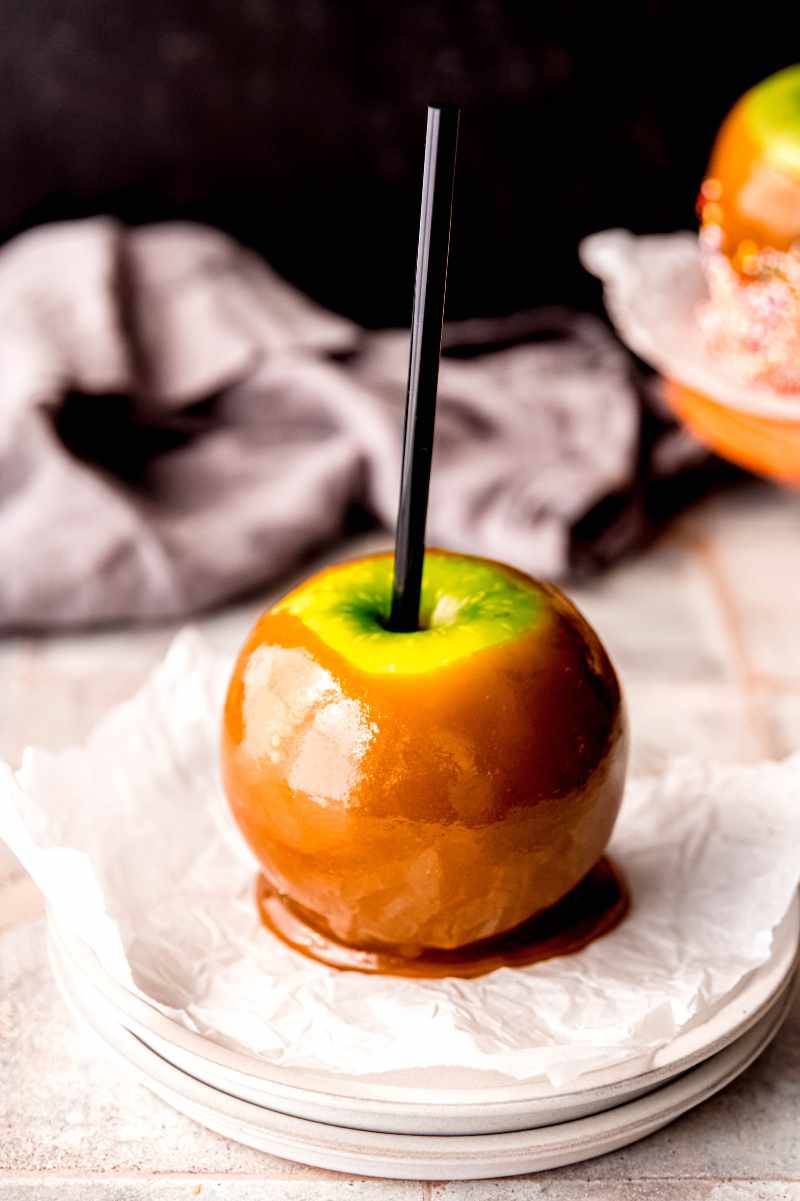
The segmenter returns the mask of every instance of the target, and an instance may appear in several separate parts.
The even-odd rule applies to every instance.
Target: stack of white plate
[[[686,1029],[646,1067],[632,1059],[584,1077],[568,1091],[560,1091],[541,1079],[520,1083],[483,1073],[445,1069],[367,1078],[282,1069],[249,1054],[232,1051],[179,1025],[109,976],[86,944],[50,918],[51,959],[58,983],[72,1012],[159,1097],[208,1128],[247,1145],[306,1164],[367,1175],[424,1180],[483,1178],[544,1170],[604,1154],[650,1134],[727,1085],[753,1061],[778,1032],[791,1002],[800,942],[800,906],[795,902],[777,932],[770,961],[751,974],[724,1004]]]

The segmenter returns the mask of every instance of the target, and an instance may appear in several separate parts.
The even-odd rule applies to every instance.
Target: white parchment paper
[[[766,385],[747,380],[730,364],[709,350],[698,319],[698,309],[709,297],[702,265],[699,237],[687,231],[669,234],[638,236],[619,228],[591,235],[580,244],[580,257],[584,266],[603,281],[606,307],[619,335],[628,346],[661,374],[733,408],[774,419],[797,420],[800,413],[800,393],[778,393]]]
[[[647,1057],[673,1038],[680,1027],[716,1004],[769,956],[774,930],[786,912],[800,876],[800,758],[742,768],[681,760],[655,779],[631,782],[611,849],[628,876],[634,899],[632,913],[618,929],[577,955],[519,970],[502,969],[477,980],[418,981],[341,973],[306,960],[281,945],[260,926],[253,903],[253,864],[227,814],[216,774],[219,715],[230,663],[210,653],[195,634],[184,632],[141,692],[103,719],[85,746],[58,753],[28,750],[18,773],[0,769],[0,834],[22,860],[62,920],[89,943],[107,969],[122,982],[156,1001],[167,1014],[221,1044],[253,1052],[276,1064],[358,1074],[447,1065],[498,1071],[516,1079],[547,1075],[555,1085],[628,1057]]]

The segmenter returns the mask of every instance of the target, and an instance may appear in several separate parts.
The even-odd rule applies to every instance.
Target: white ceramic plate
[[[121,1025],[94,1011],[90,991],[83,982],[63,975],[58,949],[52,944],[53,966],[57,981],[73,1014],[90,1027],[110,1051],[128,1065],[149,1089],[179,1111],[220,1134],[269,1153],[322,1168],[383,1177],[430,1180],[491,1178],[545,1170],[608,1153],[650,1134],[726,1086],[751,1063],[776,1034],[791,1004],[792,990],[788,990],[748,1032],[706,1062],[646,1096],[594,1116],[537,1129],[510,1133],[451,1137],[372,1133],[286,1116],[220,1092],[172,1066]]]
[[[465,1073],[443,1068],[436,1072],[395,1073],[393,1077],[346,1077],[277,1067],[253,1055],[233,1051],[187,1029],[114,980],[103,968],[85,943],[50,920],[51,936],[67,979],[85,986],[85,1003],[90,1013],[128,1028],[171,1065],[235,1097],[290,1116],[357,1129],[403,1134],[470,1135],[529,1129],[586,1117],[641,1097],[722,1050],[755,1025],[785,991],[796,967],[800,934],[800,908],[796,899],[776,934],[771,961],[750,975],[727,1002],[704,1020],[686,1029],[647,1066],[632,1058],[610,1069],[586,1075],[568,1092],[559,1092],[543,1079],[521,1083],[482,1073]]]

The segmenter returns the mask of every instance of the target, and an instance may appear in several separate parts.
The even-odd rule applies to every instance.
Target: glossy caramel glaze
[[[618,681],[601,643],[584,619],[559,591],[504,568],[542,592],[543,614],[528,632],[433,671],[412,675],[376,674],[357,669],[286,609],[267,612],[256,624],[236,663],[225,707],[222,744],[223,777],[232,811],[261,865],[268,884],[324,936],[346,945],[415,959],[428,950],[448,951],[511,931],[570,892],[597,863],[606,847],[621,801],[627,754],[626,724]]]
[[[291,947],[308,957],[339,969],[375,974],[422,978],[460,977],[473,978],[503,967],[521,967],[577,952],[616,927],[626,914],[630,905],[629,891],[617,866],[604,856],[574,889],[554,905],[506,934],[453,950],[426,950],[414,959],[387,951],[365,950],[338,942],[323,934],[288,902],[273,891],[262,876],[258,878],[256,892],[257,902],[264,924]]]
[[[746,268],[747,260],[763,246],[785,252],[800,240],[800,67],[794,66],[772,76],[741,97],[728,114],[717,135],[698,203],[703,229],[718,230],[722,236],[716,247],[729,256],[737,266]]]
[[[709,191],[709,181],[719,187],[711,189],[712,201],[702,196],[699,205],[702,227],[719,226],[724,238],[720,249],[734,259],[742,243],[753,242],[757,247],[768,246],[778,249],[787,249],[794,236],[780,220],[784,184],[783,176],[772,167],[766,158],[765,149],[754,137],[749,125],[745,97],[736,105],[723,123],[713,148],[704,188]]]

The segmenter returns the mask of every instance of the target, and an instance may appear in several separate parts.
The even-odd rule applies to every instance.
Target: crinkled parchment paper
[[[662,375],[736,409],[775,419],[797,420],[800,413],[800,393],[777,392],[766,385],[744,379],[731,363],[709,350],[698,317],[699,307],[709,299],[698,236],[687,231],[670,234],[638,236],[620,228],[591,235],[580,244],[580,257],[584,266],[603,281],[606,308],[621,338],[636,353]]]
[[[259,926],[253,903],[254,864],[228,818],[216,772],[220,708],[230,663],[210,653],[194,633],[183,633],[143,689],[101,722],[85,746],[57,753],[29,749],[16,776],[4,765],[0,771],[0,833],[27,867],[62,922],[86,939],[111,974],[156,1001],[167,1014],[223,1045],[254,1052],[275,1064],[358,1074],[447,1065],[497,1071],[518,1079],[545,1074],[556,1085],[625,1058],[646,1058],[674,1037],[679,1028],[716,1004],[769,956],[774,929],[785,915],[800,876],[800,757],[747,768],[678,761],[656,779],[631,781],[612,849],[628,876],[634,899],[632,913],[618,929],[577,955],[519,970],[502,969],[477,980],[406,980],[337,972],[293,954]]]

